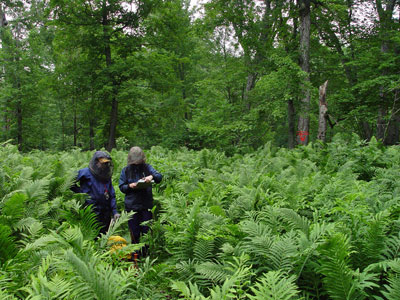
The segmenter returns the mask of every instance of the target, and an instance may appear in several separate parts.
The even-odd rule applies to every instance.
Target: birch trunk
[[[298,0],[298,3],[300,15],[300,27],[299,25],[300,33],[300,64],[301,68],[307,75],[305,79],[306,84],[302,84],[303,96],[300,103],[300,108],[298,124],[297,143],[303,145],[307,145],[309,140],[309,125],[310,95],[310,91],[307,85],[310,81],[309,76],[310,71],[309,62],[310,36],[310,26],[311,22],[310,13],[311,15],[310,6],[310,0]]]
[[[327,80],[324,84],[319,87],[319,125],[318,136],[317,138],[323,142],[325,142],[326,137],[327,125],[327,112],[328,110],[326,98],[326,91],[328,83],[328,81]]]

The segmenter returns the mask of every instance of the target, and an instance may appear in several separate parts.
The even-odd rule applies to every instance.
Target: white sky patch
[[[189,10],[195,9],[194,15],[194,19],[202,18],[204,15],[204,9],[203,5],[211,0],[190,0]]]

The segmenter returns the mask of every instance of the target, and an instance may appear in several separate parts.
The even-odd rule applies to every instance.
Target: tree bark
[[[106,60],[106,65],[109,70],[109,74],[112,85],[112,92],[110,120],[110,125],[108,143],[106,148],[108,152],[109,151],[116,147],[116,133],[118,114],[118,102],[116,96],[116,84],[114,76],[111,72],[112,60],[110,41],[109,27],[108,11],[107,4],[105,0],[103,0],[103,10],[102,19],[103,33],[104,49],[104,53]]]
[[[257,78],[257,74],[255,73],[249,73],[247,79],[246,88],[244,94],[244,102],[246,105],[247,110],[250,110],[251,108],[251,104],[248,99],[248,95],[251,90],[255,87],[255,83]]]
[[[95,119],[95,115],[93,114],[89,114],[89,150],[93,150],[95,149],[94,138],[94,133]],[[93,100],[94,99],[93,94],[93,89],[91,90],[91,94],[90,105],[91,111],[94,111],[94,107]]]
[[[319,87],[319,125],[318,136],[317,138],[323,142],[325,142],[326,137],[327,125],[327,112],[328,110],[326,98],[326,91],[328,83],[328,81],[327,80],[324,84]]]
[[[293,100],[289,100],[288,103],[288,145],[289,149],[293,149],[295,146],[295,111],[294,104]]]
[[[73,98],[73,103],[72,101],[73,109],[73,146],[76,147],[77,145],[77,135],[78,131],[77,126],[77,119],[76,104],[76,100],[77,99]]]
[[[2,27],[7,26],[8,22],[6,19],[6,17],[2,6],[0,3],[0,27]]]
[[[22,113],[22,103],[20,99],[18,99],[16,104],[17,104],[16,114],[17,116],[17,139],[18,149],[21,151],[23,147],[23,132],[22,125],[23,120]],[[20,89],[20,87],[18,84],[18,89]]]
[[[370,124],[366,121],[362,121],[361,123],[363,135],[363,138],[369,141],[371,139],[372,135],[372,130]]]
[[[300,27],[299,25],[300,33],[300,65],[302,70],[307,74],[305,80],[305,84],[302,84],[303,96],[300,103],[300,108],[298,126],[297,139],[297,143],[303,145],[307,145],[309,140],[309,129],[310,91],[307,85],[310,81],[309,74],[310,70],[309,63],[310,35],[310,28],[311,22],[310,13],[311,15],[310,6],[310,0],[298,0],[298,3],[300,15]]]
[[[377,130],[377,139],[382,141],[385,145],[392,145],[398,143],[398,134],[395,134],[396,130],[398,126],[398,119],[396,115],[393,111],[397,108],[394,104],[391,115],[387,119],[388,111],[388,100],[383,85],[380,88],[380,108],[378,109]],[[391,0],[385,1],[386,6],[384,8],[381,0],[376,0],[375,2],[379,18],[380,26],[381,48],[381,53],[384,55],[390,51],[389,42],[390,37],[387,35],[392,28],[394,23],[393,16],[394,8],[396,4],[396,0]],[[388,73],[388,69],[382,69],[382,76],[384,76]],[[388,134],[390,133],[390,139]]]

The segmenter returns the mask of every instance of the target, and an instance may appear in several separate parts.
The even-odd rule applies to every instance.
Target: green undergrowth
[[[138,269],[124,257],[136,247],[130,246],[116,254],[111,254],[107,240],[110,235],[120,235],[128,239],[127,222],[129,215],[124,214],[106,235],[94,241],[98,229],[91,211],[82,207],[85,195],[74,194],[69,190],[78,169],[86,167],[93,153],[77,151],[50,153],[36,151],[24,155],[8,143],[0,147],[0,299],[251,299],[399,299],[400,291],[400,152],[398,146],[384,147],[375,140],[365,143],[356,136],[344,137],[337,135],[330,144],[312,144],[292,150],[271,147],[270,143],[252,153],[228,157],[214,150],[193,151],[186,149],[170,150],[154,147],[146,151],[147,161],[163,174],[163,181],[154,188],[155,205],[151,233],[141,239],[151,247],[149,256],[140,260]],[[118,189],[119,173],[126,163],[127,153],[113,149],[114,172],[113,179],[119,210],[123,212],[123,195]]]

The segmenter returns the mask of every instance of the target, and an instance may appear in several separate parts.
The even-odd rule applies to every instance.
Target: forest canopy
[[[292,147],[319,139],[330,141],[335,133],[357,134],[366,141],[373,136],[389,145],[399,143],[399,111],[400,61],[399,2],[395,0],[320,0],[208,0],[191,7],[189,0],[141,0],[119,1],[64,0],[33,1],[4,0],[0,7],[0,14],[6,18],[8,25],[0,27],[0,111],[1,141],[11,141],[21,150],[65,150],[77,147],[88,150],[104,147],[124,149],[133,144],[148,148],[156,144],[170,148],[185,146],[191,149],[214,148],[230,154],[254,150],[270,141],[275,145]],[[325,98],[322,102],[317,90],[328,80]]]

